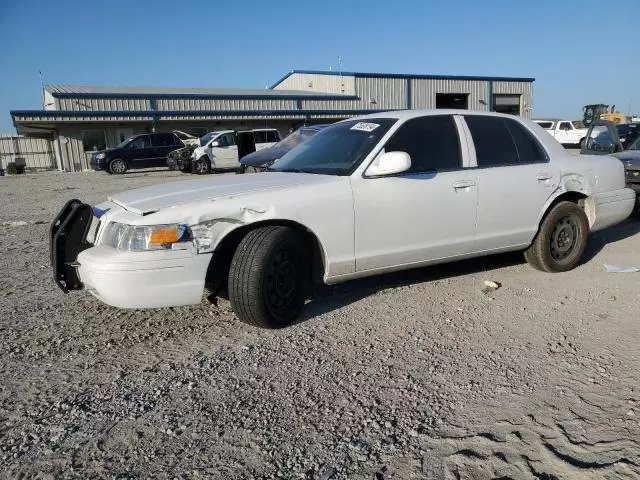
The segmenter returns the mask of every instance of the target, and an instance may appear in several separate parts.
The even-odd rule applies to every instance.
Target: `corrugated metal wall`
[[[44,110],[54,110],[58,109],[59,105],[59,100],[54,97],[48,90],[44,90]]]
[[[157,110],[170,110],[174,111],[183,110],[274,110],[278,109],[287,110],[291,110],[296,109],[296,100],[286,99],[221,99],[176,98],[172,99],[157,99]]]
[[[406,87],[406,79],[398,78],[358,77],[355,80],[355,95],[361,98],[354,100],[302,100],[303,109],[318,110],[322,109],[331,110],[345,110],[349,109],[366,110],[402,109],[406,108],[406,100],[407,96]]]
[[[457,93],[468,94],[468,105],[469,109],[481,111],[488,111],[489,99],[489,84],[487,81],[465,80],[435,79],[411,79],[412,103],[412,109],[431,109],[436,108],[436,93]],[[488,105],[483,105],[479,100],[483,100]]]
[[[142,98],[63,98],[58,99],[59,105],[59,110],[76,111],[142,111],[151,109],[150,100]]]
[[[16,157],[24,158],[26,167],[30,169],[55,169],[56,165],[52,142],[48,139],[17,136],[0,137],[0,167],[6,168],[7,164],[15,161]]]
[[[327,75],[317,74],[308,74],[294,73],[274,88],[278,90],[287,90],[310,91],[324,93],[329,93],[351,95],[356,94],[356,80],[354,76]]]

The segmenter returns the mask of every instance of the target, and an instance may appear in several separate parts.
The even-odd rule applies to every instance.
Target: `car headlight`
[[[98,153],[95,155],[95,159],[100,160],[104,159],[106,156],[106,154],[104,153]]]
[[[103,235],[100,243],[120,250],[129,251],[142,251],[175,249],[190,244],[192,239],[191,232],[188,226],[180,224],[138,226],[113,222],[108,224]]]

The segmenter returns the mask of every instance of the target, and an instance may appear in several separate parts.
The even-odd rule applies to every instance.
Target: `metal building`
[[[404,109],[461,108],[483,111],[491,110],[531,117],[533,78],[484,77],[293,70],[266,90],[233,89],[88,87],[50,84],[43,89],[43,110],[15,110],[10,112],[19,134],[51,139],[56,167],[61,170],[76,171],[87,169],[91,152],[113,146],[131,135],[156,131],[180,130],[198,135],[214,130],[242,127],[277,127],[283,135],[305,123],[327,123],[361,114],[379,111]]]

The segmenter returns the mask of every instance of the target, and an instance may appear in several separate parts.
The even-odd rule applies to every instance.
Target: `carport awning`
[[[293,119],[316,118],[345,118],[353,116],[377,112],[381,109],[351,110],[229,110],[225,111],[215,110],[182,110],[176,111],[162,110],[140,111],[75,111],[41,110],[11,111],[14,125],[18,128],[30,125],[45,124],[52,125],[56,123],[99,122],[187,120],[230,119]]]

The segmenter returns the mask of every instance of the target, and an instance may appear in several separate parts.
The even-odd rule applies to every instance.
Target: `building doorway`
[[[129,128],[117,128],[116,131],[116,145],[121,143],[128,138],[132,136],[133,136],[133,129]]]
[[[436,109],[468,109],[468,98],[469,94],[457,93],[436,93]]]
[[[521,115],[520,95],[516,94],[493,94],[493,106],[492,110],[496,112],[514,115]]]

